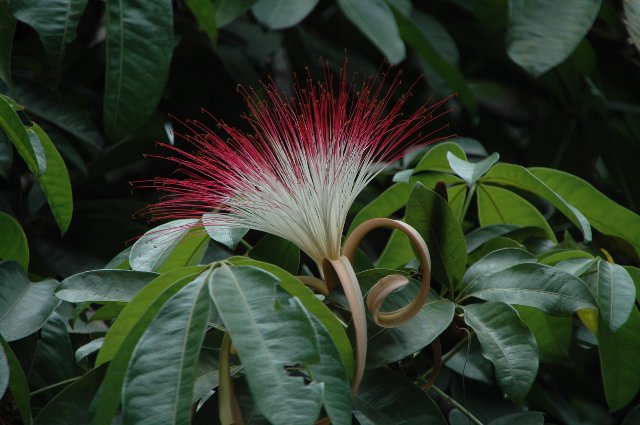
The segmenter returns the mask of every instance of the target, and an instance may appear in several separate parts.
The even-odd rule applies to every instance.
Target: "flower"
[[[358,194],[386,165],[402,157],[407,148],[420,146],[443,138],[430,138],[444,127],[423,131],[428,124],[445,113],[440,107],[446,100],[422,106],[406,119],[400,111],[410,95],[406,93],[394,101],[394,95],[400,85],[400,72],[396,73],[389,85],[385,84],[386,76],[365,78],[358,86],[354,78],[348,82],[345,65],[336,90],[333,75],[326,69],[324,81],[314,82],[309,75],[304,85],[295,84],[292,99],[280,92],[272,81],[262,85],[266,92],[266,99],[261,98],[253,89],[239,89],[247,102],[248,112],[244,117],[253,131],[248,133],[215,120],[228,137],[223,138],[199,121],[190,119],[183,123],[190,131],[184,138],[197,149],[194,154],[166,144],[176,155],[165,158],[180,166],[179,172],[184,178],[157,177],[150,185],[166,193],[159,203],[149,207],[149,212],[157,219],[201,218],[206,226],[244,227],[259,230],[279,236],[292,242],[319,264],[325,259],[336,259],[340,257],[341,240],[348,211]]]

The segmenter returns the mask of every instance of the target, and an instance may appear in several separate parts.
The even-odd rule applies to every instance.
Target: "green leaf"
[[[124,308],[108,331],[103,345],[96,360],[96,366],[112,360],[114,356],[124,344],[134,329],[144,329],[167,299],[183,286],[192,280],[204,270],[204,266],[198,267],[187,267],[173,270],[159,276],[144,286]]]
[[[211,273],[209,280],[210,294],[227,329],[244,367],[251,392],[260,411],[271,423],[313,424],[317,418],[321,407],[322,387],[314,382],[306,386],[301,377],[289,376],[284,369],[285,365],[318,363],[320,359],[316,334],[308,314],[297,298],[289,298],[286,303],[278,299],[276,290],[278,279],[271,274],[251,266],[236,266],[232,268],[223,265]]]
[[[410,186],[406,183],[401,182],[393,185],[387,189],[375,199],[362,208],[354,218],[349,228],[348,233],[350,233],[359,225],[372,218],[383,217],[388,217],[405,206],[411,190]]]
[[[588,253],[584,251],[571,249],[562,249],[560,250],[553,250],[546,253],[541,254],[538,258],[540,263],[548,265],[553,265],[567,260],[574,259],[592,259],[593,257]]]
[[[162,273],[181,267],[198,265],[203,258],[207,250],[210,240],[209,235],[200,227],[190,229],[188,233],[184,235],[172,249],[170,253],[157,270]]]
[[[168,299],[199,275],[205,267],[189,267],[181,269],[176,269],[160,276],[146,286],[127,304],[114,323],[105,337],[104,343],[98,354],[96,361],[96,366],[111,361],[101,388],[101,394],[97,407],[95,425],[111,425],[113,416],[115,415],[120,404],[120,398],[122,387],[129,362],[135,347],[148,325]]]
[[[129,256],[130,265],[133,270],[152,272],[158,270],[169,257],[180,242],[195,226],[199,220],[195,219],[182,219],[169,222],[156,227],[145,233],[141,238],[136,241],[131,250]]]
[[[86,6],[88,0],[12,0],[11,5],[15,18],[29,25],[37,32],[44,47],[47,56],[54,67],[58,66],[62,60],[66,46],[76,38],[76,29]]]
[[[453,173],[448,157],[450,153],[464,160],[467,158],[463,149],[456,143],[447,141],[438,144],[432,148],[423,156],[414,169],[414,173],[422,171],[437,171],[449,173]]]
[[[230,23],[248,11],[255,2],[255,0],[214,0],[214,6],[216,9],[216,20],[218,28],[221,28]]]
[[[640,5],[637,1],[627,0],[623,0],[624,11],[625,21],[624,21],[630,36],[637,49],[640,50]]]
[[[405,221],[416,229],[424,239],[430,251],[432,266],[432,274],[437,280],[453,289],[459,286],[466,268],[466,242],[458,221],[446,201],[437,194],[418,183],[413,190],[407,203]]]
[[[636,296],[635,287],[633,281],[627,272],[623,267],[616,264],[610,264],[603,260],[599,260],[597,267],[594,272],[583,277],[597,304],[601,321],[605,324],[610,332],[614,332],[622,326],[628,319],[634,305]]]
[[[252,11],[256,19],[262,24],[271,29],[285,29],[296,25],[302,21],[315,7],[319,0],[257,0],[252,7]]]
[[[89,407],[96,394],[105,371],[105,367],[98,367],[89,371],[77,380],[63,389],[42,408],[34,420],[32,425],[64,425],[72,423],[75,424],[90,425],[92,422],[92,411]]]
[[[251,258],[276,265],[290,273],[297,274],[300,261],[300,250],[296,245],[289,241],[274,235],[266,235],[250,250],[248,254]]]
[[[54,280],[50,279],[35,283],[30,283],[22,268],[16,262],[2,261],[0,265],[0,334],[8,341],[13,341],[27,336],[39,330],[59,303],[58,299],[52,295],[58,283]]]
[[[491,225],[478,228],[467,234],[465,237],[467,245],[467,253],[471,253],[484,244],[494,238],[500,236],[505,235],[520,228],[519,226],[507,224],[497,224],[495,225]]]
[[[350,425],[352,422],[352,403],[350,382],[345,368],[339,353],[328,331],[317,318],[312,316],[311,320],[317,335],[320,353],[320,362],[309,365],[309,371],[314,382],[323,383],[322,396],[324,407],[327,412],[332,424],[339,425]]]
[[[486,173],[499,159],[499,153],[494,153],[488,157],[476,163],[473,163],[462,159],[450,152],[447,152],[447,159],[452,170],[470,186],[476,183],[478,179]]]
[[[632,266],[623,266],[623,267],[627,272],[631,278],[636,288],[636,298],[639,304],[640,302],[640,269]]]
[[[405,46],[400,36],[399,29],[391,9],[387,3],[383,0],[337,0],[338,5],[344,14],[388,59],[391,64],[396,64],[404,60],[406,55]]]
[[[55,220],[62,234],[66,233],[72,218],[73,210],[73,200],[71,184],[66,166],[62,158],[56,148],[47,135],[37,124],[33,123],[33,127],[26,130],[30,138],[35,138],[41,143],[46,160],[46,169],[42,174],[38,176],[38,181],[45,195],[52,212]]]
[[[561,270],[563,270],[575,276],[580,276],[593,266],[594,262],[599,261],[597,258],[573,258],[571,259],[562,261],[554,266]]]
[[[399,424],[408,425],[446,425],[446,421],[435,402],[424,392],[415,385],[386,368],[382,368],[367,371],[364,376],[358,392],[354,397],[354,413],[359,423],[363,425],[395,425]]]
[[[630,411],[625,417],[621,425],[632,425],[637,424],[640,420],[640,405],[638,405]]]
[[[80,273],[72,276],[62,281],[57,289],[55,295],[60,299],[71,303],[90,302],[128,302],[146,285],[158,276],[154,273],[125,270],[107,269],[99,269]]]
[[[202,218],[205,230],[213,240],[220,243],[233,250],[237,248],[238,244],[247,233],[249,229],[234,227],[233,228],[216,225],[207,225],[209,214],[204,214]]]
[[[43,85],[25,80],[17,80],[15,89],[17,98],[27,109],[31,113],[46,120],[57,127],[69,133],[82,142],[82,146],[89,153],[94,155],[100,152],[103,147],[102,137],[85,110],[81,109],[78,104],[64,97]]]
[[[215,6],[211,0],[186,0],[185,2],[196,19],[201,30],[206,33],[213,47],[217,46],[217,35],[216,12]]]
[[[16,407],[24,424],[31,424],[30,392],[26,376],[18,359],[7,342],[0,333],[0,344],[6,358],[9,369],[9,382],[8,384],[10,392]]]
[[[7,180],[8,180],[13,167],[13,159],[14,157],[13,148],[4,132],[0,132],[0,176]]]
[[[310,313],[321,321],[323,325],[328,331],[330,336],[340,355],[341,359],[350,377],[353,375],[354,367],[353,349],[345,331],[345,327],[332,311],[322,302],[305,286],[297,278],[286,271],[273,264],[266,263],[244,257],[234,257],[228,260],[230,263],[240,265],[253,266],[271,273],[279,279],[279,285],[292,296],[297,297],[304,306]]]
[[[400,34],[402,37],[438,75],[440,75],[449,87],[458,94],[459,98],[466,107],[471,115],[475,116],[477,112],[477,101],[473,93],[469,87],[465,78],[458,68],[446,61],[429,40],[426,35],[412,19],[405,16],[394,8],[394,14]],[[378,34],[385,34],[383,31]]]
[[[31,173],[35,176],[39,176],[44,170],[40,168],[33,148],[26,130],[17,114],[13,108],[13,102],[8,98],[0,95],[0,127],[5,133],[10,141],[15,147],[21,157],[27,165]]]
[[[155,108],[162,95],[168,75],[174,45],[172,1],[168,0],[149,1],[141,0],[108,0],[106,6],[106,64],[104,106],[104,126],[109,140],[116,142],[120,141],[143,125]]]
[[[569,350],[572,334],[572,317],[556,317],[550,316],[535,308],[522,306],[516,307],[521,319],[534,335],[536,340],[540,361],[544,363],[565,363],[569,358]]]
[[[502,185],[512,186],[532,193],[548,201],[567,217],[583,234],[586,241],[591,241],[591,230],[589,222],[585,216],[576,208],[551,188],[541,179],[530,171],[523,167],[516,164],[498,163],[480,180],[484,183],[494,183]]]
[[[522,425],[543,425],[545,421],[543,413],[539,412],[529,411],[519,412],[510,414],[499,418],[490,422],[489,425],[511,425],[515,424]]]
[[[604,195],[583,179],[561,171],[545,168],[531,168],[530,172],[572,205],[581,211],[594,228],[605,234],[620,237],[633,245],[638,255],[640,255],[640,216],[632,211],[621,206]]]
[[[390,269],[395,269],[402,268],[415,258],[412,246],[406,235],[400,231],[394,230],[391,234],[387,243],[376,264],[377,268]]]
[[[367,368],[380,367],[399,360],[417,352],[428,345],[445,330],[451,324],[454,315],[455,305],[448,300],[437,295],[435,291],[431,290],[425,304],[415,317],[398,327],[392,328],[382,328],[375,325],[372,320],[368,322],[369,345],[367,355]],[[390,311],[399,309],[410,303],[417,295],[420,283],[414,279],[410,279],[410,284],[402,290],[389,295],[382,306],[383,311]],[[393,270],[374,269],[358,273],[357,278],[364,292],[366,292],[380,279],[395,272]],[[429,327],[425,327],[424,323],[429,323]]]
[[[104,337],[100,337],[93,340],[88,343],[81,346],[75,352],[75,358],[76,362],[78,362],[99,350],[101,348],[104,341]],[[92,318],[93,320],[93,315]]]
[[[494,364],[496,377],[500,388],[512,399],[518,403],[523,402],[535,379],[538,368],[538,356],[535,338],[528,329],[521,321],[515,309],[509,305],[499,302],[488,302],[463,306],[465,321],[476,333],[483,350],[483,355]]]
[[[33,364],[30,368],[29,375],[29,382],[35,390],[74,378],[77,374],[74,353],[69,334],[68,323],[58,312],[54,311],[47,320],[41,329],[33,360]],[[58,391],[46,391],[51,398]]]
[[[637,355],[640,351],[640,312],[634,307],[631,312],[628,321],[615,332],[608,330],[606,324],[601,321],[598,327],[598,340],[600,360],[605,395],[611,412],[621,409],[631,402],[640,389],[640,364],[637,360]]]
[[[580,279],[559,269],[532,262],[519,263],[497,272],[477,277],[465,287],[466,297],[474,297],[490,301],[498,301],[510,304],[524,305],[537,308],[550,315],[569,315],[579,310],[588,309],[595,309],[594,301],[588,289]]]
[[[0,78],[10,89],[12,86],[11,68],[12,50],[16,21],[10,9],[8,0],[0,0]]]
[[[209,309],[209,303],[206,278],[195,280],[185,286],[167,301],[147,328],[137,344],[128,367],[122,392],[124,425],[161,424],[190,424],[191,409],[197,361],[205,334]],[[152,393],[148,392],[150,388],[154,389]]]
[[[510,58],[534,76],[539,76],[564,61],[576,48],[590,29],[599,13],[602,0],[567,0],[560,2],[552,0],[539,0],[532,2],[525,0],[510,0],[509,23],[507,29],[507,52]]]
[[[8,214],[0,211],[0,232],[3,236],[0,240],[0,260],[12,260],[17,262],[22,266],[24,270],[28,270],[29,260],[29,248],[26,236],[18,221]]]
[[[539,210],[526,200],[520,196],[508,190],[498,187],[478,184],[477,198],[478,216],[481,227],[500,224],[512,224],[524,227],[531,226],[543,229],[549,239],[556,243],[558,242],[553,231]]]
[[[473,287],[475,281],[492,275],[515,265],[523,263],[535,263],[537,258],[533,255],[521,249],[505,248],[491,252],[475,263],[467,270],[462,280],[461,292],[466,295],[469,291],[469,288]]]

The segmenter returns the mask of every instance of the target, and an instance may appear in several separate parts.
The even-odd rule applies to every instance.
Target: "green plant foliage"
[[[283,366],[287,364],[302,364],[307,365],[319,362],[320,356],[317,338],[311,319],[298,300],[292,298],[285,302],[278,300],[276,289],[277,279],[271,274],[249,266],[238,266],[231,268],[223,266],[211,273],[209,280],[210,293],[245,367],[248,382],[259,409],[273,423],[314,423],[321,408],[322,387],[316,382],[306,385],[300,377],[288,376]]]
[[[16,20],[10,11],[9,2],[8,0],[2,0],[0,3],[0,78],[8,87],[12,87],[11,68],[11,57]]]
[[[532,385],[538,369],[537,347],[535,339],[527,327],[521,322],[515,309],[509,305],[499,302],[489,302],[480,304],[474,304],[464,307],[465,320],[475,331],[482,347],[483,355],[493,363],[498,383],[503,391],[518,404],[524,400]]]
[[[191,406],[197,361],[206,328],[209,305],[206,279],[196,279],[182,288],[165,303],[151,322],[138,342],[129,363],[123,387],[123,424],[188,424],[190,420]],[[152,415],[146,409],[149,403],[155,407]],[[157,364],[166,365],[158,371]]]
[[[18,221],[8,214],[0,212],[0,230],[3,234],[3,238],[0,242],[0,259],[5,260],[12,260],[17,262],[26,270],[28,269],[29,259],[29,249],[26,236]]]
[[[452,290],[459,286],[465,269],[466,259],[466,245],[462,231],[456,218],[445,200],[437,194],[417,183],[407,203],[405,220],[420,232],[428,246],[431,247],[432,271],[436,279],[447,284]]]
[[[138,129],[151,114],[161,96],[161,89],[166,83],[174,43],[172,3],[167,0],[149,2],[138,0],[111,0],[106,3],[106,61],[104,105],[104,125],[109,141],[119,142],[129,134]]]
[[[291,27],[297,24],[305,18],[313,9],[317,4],[319,0],[257,0],[252,7],[252,11],[257,20],[264,25],[272,29],[282,29]]]
[[[53,1],[41,0],[35,2],[22,0],[11,1],[11,7],[14,17],[29,25],[38,33],[49,61],[55,66],[59,66],[63,58],[66,45],[73,41],[76,36],[76,30],[86,6],[88,0],[57,0]]]
[[[546,72],[566,59],[582,40],[595,21],[602,2],[601,0],[576,0],[557,2],[550,0],[540,0],[533,2],[528,2],[524,0],[509,0],[509,22],[507,35],[508,43],[507,51],[511,59],[517,63],[534,76],[538,76]]]
[[[271,235],[266,235],[247,253],[250,257],[260,261],[276,265],[290,273],[294,274],[298,271],[300,260],[300,249],[292,243],[284,239]]]
[[[361,389],[354,398],[355,416],[361,424],[386,424],[399,423],[416,425],[428,423],[436,425],[447,424],[434,401],[430,397],[410,383],[387,369],[374,369],[365,374]]]
[[[157,276],[155,273],[142,272],[126,270],[111,270],[106,269],[85,272],[74,275],[62,281],[58,287],[55,295],[62,300],[73,303],[90,302],[128,302],[147,284]]]
[[[42,326],[59,302],[53,295],[58,282],[50,279],[34,283],[30,282],[21,267],[16,262],[4,261],[0,263],[0,333],[6,341],[13,341],[27,336],[37,331]]]
[[[8,385],[9,390],[13,398],[20,417],[24,423],[31,423],[30,393],[27,378],[21,365],[18,359],[5,339],[0,334],[0,342],[9,370],[8,376],[9,380]]]

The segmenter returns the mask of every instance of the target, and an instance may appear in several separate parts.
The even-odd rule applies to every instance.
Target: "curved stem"
[[[339,259],[324,261],[332,266],[332,270],[325,266],[325,277],[330,280],[333,274],[342,286],[350,308],[355,331],[356,347],[356,357],[354,377],[352,383],[352,393],[356,393],[364,372],[367,348],[367,331],[366,316],[364,306],[364,300],[353,268],[348,258],[342,255]]]
[[[245,425],[238,402],[236,398],[233,386],[233,382],[230,371],[230,362],[231,340],[228,333],[225,333],[222,340],[219,365],[219,388],[218,392],[219,404],[219,418],[222,425]]]
[[[468,193],[464,203],[463,207],[459,220],[460,224],[462,224],[470,206],[471,201],[475,193],[477,186],[478,185],[475,183],[471,185],[471,186]]]
[[[476,425],[483,425],[483,423],[477,418],[467,409],[450,396],[440,389],[434,385],[429,390],[433,391],[447,402],[459,410],[469,419]]]

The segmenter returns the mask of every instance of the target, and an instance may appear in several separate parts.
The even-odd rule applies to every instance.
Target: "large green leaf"
[[[215,6],[211,0],[186,0],[185,2],[196,19],[201,30],[206,33],[211,43],[211,45],[215,47],[217,43],[217,35],[216,12]]]
[[[16,97],[26,108],[29,112],[48,121],[57,127],[69,133],[82,142],[82,147],[89,153],[94,155],[102,150],[103,144],[102,137],[85,110],[81,109],[76,103],[43,85],[25,80],[18,80],[15,87]]]
[[[507,30],[507,52],[510,58],[534,76],[539,76],[562,62],[575,50],[592,26],[599,12],[602,0],[565,0],[560,2],[553,0],[510,0],[509,17],[509,22]]]
[[[383,53],[392,64],[396,64],[404,60],[406,53],[404,44],[400,36],[400,33],[392,12],[388,4],[383,0],[337,0],[338,5],[346,17]]]
[[[74,303],[87,302],[129,302],[144,286],[157,277],[157,274],[153,273],[125,270],[107,269],[103,269],[79,273],[68,278],[62,281],[58,287],[55,295],[59,298],[65,301]]]
[[[73,200],[71,184],[67,168],[63,160],[55,146],[51,141],[49,137],[37,124],[33,123],[33,127],[27,130],[28,135],[32,140],[32,144],[36,140],[41,144],[46,160],[46,170],[38,176],[38,181],[44,193],[53,214],[55,220],[63,235],[67,231],[73,214]]]
[[[327,412],[332,424],[339,425],[350,425],[352,422],[352,409],[351,388],[348,376],[339,353],[328,331],[317,318],[311,316],[312,322],[317,335],[320,353],[320,362],[309,365],[309,371],[314,382],[323,382],[322,397],[324,407]]]
[[[467,108],[470,114],[474,116],[477,112],[477,101],[469,87],[465,78],[457,67],[448,62],[438,51],[429,40],[427,36],[411,18],[404,15],[394,8],[394,14],[400,34],[402,37],[420,56],[446,83],[451,89],[458,93],[459,98]],[[381,32],[378,34],[385,34]]]
[[[445,330],[452,322],[455,308],[454,304],[448,300],[440,297],[432,289],[425,304],[415,317],[398,327],[392,328],[382,328],[375,325],[372,320],[368,321],[368,332],[369,338],[367,356],[367,368],[380,367],[399,360],[415,353],[429,344]],[[400,291],[389,294],[382,307],[383,311],[390,311],[399,309],[410,303],[417,295],[420,283],[412,278],[409,285]],[[395,272],[393,270],[374,269],[358,273],[357,277],[363,291],[366,292],[380,279]]]
[[[206,267],[184,267],[159,276],[144,286],[124,308],[110,328],[96,360],[97,365],[110,361],[119,350],[134,329],[144,329],[167,299],[183,286],[201,273]]]
[[[162,263],[162,264],[156,271],[163,273],[179,267],[194,266],[200,264],[206,252],[211,239],[209,235],[200,227],[192,229],[181,238],[176,245],[172,248],[170,253]]]
[[[475,331],[483,350],[483,355],[494,364],[496,377],[500,387],[510,398],[519,403],[523,401],[528,393],[535,379],[538,368],[538,355],[535,338],[529,330],[521,321],[515,308],[501,302],[488,302],[464,306],[464,320]]]
[[[623,207],[604,195],[583,179],[562,171],[545,168],[531,168],[529,171],[572,205],[581,211],[591,224],[602,233],[619,237],[631,243],[640,256],[640,216],[632,211]]]
[[[520,226],[503,224],[499,224],[495,225],[491,225],[478,228],[467,234],[465,237],[467,244],[467,251],[469,254],[492,239],[509,233],[519,228]]]
[[[266,235],[249,251],[248,255],[252,258],[276,265],[290,273],[297,274],[300,261],[300,250],[296,245],[289,241],[274,235]]]
[[[567,316],[563,317],[552,317],[535,308],[522,306],[517,306],[517,310],[522,320],[535,336],[541,363],[561,363],[566,362],[569,358],[569,350],[572,334],[572,318]]]
[[[11,12],[8,0],[0,0],[0,78],[8,87],[12,87],[11,64],[13,41],[16,23],[16,21]]]
[[[428,150],[426,154],[419,161],[414,170],[415,173],[422,171],[436,171],[449,173],[453,173],[448,157],[450,153],[466,161],[467,157],[466,154],[459,144],[448,141],[444,141],[446,142],[440,143]]]
[[[0,344],[6,358],[9,369],[9,389],[16,407],[24,424],[30,424],[31,422],[30,391],[28,385],[26,376],[18,359],[5,339],[0,334]]]
[[[208,214],[204,214],[202,217],[203,225],[208,234],[213,240],[222,244],[233,250],[237,247],[239,243],[248,231],[248,229],[235,227],[225,227],[217,225],[208,225]]]
[[[76,29],[86,6],[88,0],[11,0],[11,6],[15,17],[33,28],[38,33],[50,62],[55,66],[59,65],[63,58],[66,45],[73,41],[76,36]]]
[[[68,328],[68,323],[58,312],[54,311],[47,320],[41,329],[37,343],[32,365],[29,371],[29,382],[33,389],[38,389],[57,384],[73,378],[77,376],[75,359]],[[57,391],[50,391],[49,394],[52,395]]]
[[[415,385],[388,369],[383,368],[367,371],[364,376],[358,392],[354,397],[355,416],[361,425],[395,425],[399,424],[408,425],[446,425],[446,421],[438,407],[431,398]]]
[[[65,425],[73,423],[79,425],[90,425],[93,423],[92,418],[92,410],[86,407],[91,405],[92,401],[100,386],[101,381],[105,371],[105,367],[99,367],[89,371],[80,378],[63,389],[42,408],[34,420],[33,425]]]
[[[279,424],[313,424],[318,417],[322,401],[322,386],[314,383],[306,385],[301,377],[289,376],[284,368],[285,365],[318,363],[320,359],[317,337],[308,313],[297,298],[291,298],[286,302],[279,300],[276,290],[278,279],[271,274],[251,266],[236,266],[231,268],[223,265],[211,273],[209,281],[210,294],[232,339],[244,368],[251,392],[259,409],[271,422]]]
[[[155,108],[162,94],[167,78],[174,45],[172,1],[168,0],[147,1],[143,0],[108,0],[106,6],[106,66],[104,104],[104,124],[109,140],[116,142],[121,140],[143,125]]]
[[[354,369],[353,349],[345,331],[345,327],[332,311],[322,302],[306,287],[297,278],[286,271],[275,265],[243,257],[234,257],[228,260],[233,264],[252,266],[262,269],[276,276],[279,280],[279,285],[292,296],[297,297],[309,312],[321,321],[323,325],[328,331],[331,338],[339,353],[342,361],[350,377],[352,376]]]
[[[282,29],[294,26],[301,22],[315,7],[319,0],[257,0],[252,7],[252,11],[257,20],[264,25],[271,29]]]
[[[498,187],[486,185],[479,185],[477,193],[478,218],[481,226],[485,226],[503,224],[511,224],[524,227],[531,226],[543,229],[550,240],[557,243],[557,240],[550,226],[538,209],[526,200],[520,196],[511,191]]]
[[[32,334],[38,330],[45,322],[60,301],[53,294],[58,282],[50,279],[35,283],[30,283],[21,266],[14,262],[4,261],[0,263],[0,333],[8,341],[16,340]]]
[[[509,304],[524,305],[537,308],[550,315],[569,315],[579,310],[586,309],[595,309],[594,301],[586,285],[578,278],[564,271],[545,265],[529,262],[516,264],[495,273],[485,274],[477,277],[465,287],[466,297],[474,297],[490,301],[499,301]]]
[[[136,241],[131,250],[129,256],[129,261],[132,269],[135,270],[151,272],[160,269],[165,261],[170,257],[174,249],[190,231],[198,221],[197,219],[182,219],[169,222],[156,227],[145,233],[141,238]]]
[[[633,281],[634,284],[636,288],[636,299],[640,304],[640,269],[632,266],[623,266],[623,267],[627,272]]]
[[[0,232],[3,236],[0,240],[0,260],[12,260],[17,262],[26,270],[28,270],[29,260],[29,248],[26,236],[18,221],[8,214],[0,211]]]
[[[459,223],[446,201],[437,194],[418,183],[414,188],[407,203],[405,221],[416,229],[424,239],[429,249],[431,257],[432,274],[437,280],[453,289],[459,286],[466,267],[466,243]]]
[[[640,389],[640,363],[637,359],[640,348],[640,312],[634,306],[627,322],[614,332],[608,330],[606,324],[601,321],[598,327],[598,339],[600,362],[603,380],[605,395],[611,411],[619,410],[627,405],[633,399]]]
[[[583,233],[585,240],[591,241],[591,229],[590,224],[586,217],[575,207],[551,188],[542,180],[530,171],[523,167],[515,164],[499,163],[494,166],[480,181],[484,182],[496,183],[502,185],[511,186],[528,191],[541,197],[549,202],[553,205],[561,212]]]
[[[610,332],[614,332],[622,326],[627,321],[635,303],[636,291],[633,281],[627,272],[621,265],[611,264],[603,260],[599,260],[594,272],[587,275],[584,278],[597,304],[601,321],[605,324]]]
[[[31,173],[35,176],[39,176],[45,169],[40,167],[35,152],[26,130],[19,117],[12,106],[14,102],[10,99],[4,96],[0,95],[0,127],[7,136],[10,141],[15,147],[21,157],[27,165]]]
[[[123,424],[156,424],[189,424],[191,417],[191,407],[197,362],[206,328],[209,309],[209,303],[206,279],[196,279],[185,286],[167,301],[147,328],[137,344],[128,367],[122,392],[123,406]]]
[[[469,267],[463,278],[461,291],[464,295],[469,293],[468,288],[473,287],[475,281],[481,279],[486,276],[490,276],[500,271],[505,270],[514,265],[524,263],[535,263],[537,258],[533,255],[521,249],[509,248],[505,248],[491,252]]]
[[[167,300],[201,273],[205,267],[189,267],[181,269],[177,269],[160,276],[146,286],[127,304],[110,329],[98,354],[95,366],[111,361],[104,379],[97,408],[95,421],[95,425],[110,425],[120,403],[120,396],[128,365],[134,349],[147,327]]]

